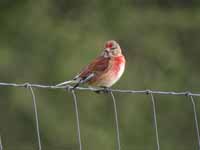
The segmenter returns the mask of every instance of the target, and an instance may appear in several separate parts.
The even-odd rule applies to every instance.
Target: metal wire
[[[81,137],[80,126],[80,122],[78,109],[77,98],[74,90],[70,91],[72,92],[74,105],[76,118],[77,130],[77,134],[79,146],[79,150],[82,150],[82,144]]]
[[[157,150],[160,150],[160,145],[158,131],[157,119],[156,110],[155,101],[154,97],[152,93],[150,93],[151,97],[152,104],[153,110],[154,125],[155,127],[156,141],[157,145]]]
[[[191,97],[190,95],[190,99],[192,103],[194,115],[194,119],[195,123],[196,131],[198,143],[198,149],[200,150],[200,139],[199,130],[198,119],[197,114],[195,101],[192,95]]]
[[[0,137],[0,150],[3,150],[3,147],[1,135]]]
[[[109,91],[123,93],[141,94],[145,94],[148,93],[163,95],[175,95],[180,96],[178,95],[186,96],[184,95],[192,96],[196,96],[200,97],[200,93],[193,93],[186,91],[182,92],[168,91],[164,91],[148,90],[150,89],[144,90],[129,90],[113,89],[109,89]],[[68,88],[70,89],[73,87],[70,85],[62,86],[46,85],[38,84],[22,83],[24,84],[8,83],[0,82],[0,86],[5,86],[22,87],[27,87],[27,84],[31,86],[32,87],[38,88],[53,89],[64,89]],[[105,90],[102,88],[93,88],[89,87],[91,88],[80,87],[76,87],[76,90],[86,91],[90,91]]]
[[[113,92],[125,93],[136,94],[150,94],[152,103],[155,132],[157,148],[157,150],[160,150],[160,146],[158,128],[157,118],[155,101],[154,94],[161,95],[169,95],[184,96],[188,96],[191,100],[194,113],[194,118],[196,131],[198,143],[198,149],[200,150],[200,138],[198,121],[197,116],[196,105],[194,99],[194,97],[200,97],[200,93],[193,93],[186,91],[182,92],[168,91],[145,90],[131,90],[113,89],[109,89],[113,101],[115,117],[116,135],[118,150],[121,150],[120,134],[119,129],[119,124],[117,111],[116,100],[114,96]],[[38,150],[42,150],[41,143],[39,126],[38,115],[35,93],[34,94],[33,88],[56,89],[72,89],[72,85],[60,86],[48,85],[36,84],[24,83],[20,84],[12,83],[8,83],[0,82],[0,87],[3,86],[22,87],[29,88],[30,92],[31,92],[34,108],[35,118],[36,124],[36,128],[38,144]],[[82,150],[82,145],[80,127],[80,122],[78,109],[77,98],[74,90],[73,90],[71,90],[73,96],[73,100],[74,104],[76,118],[77,134],[79,146],[79,150]],[[75,90],[87,91],[91,91],[104,90],[103,88],[93,88],[77,87]],[[2,146],[1,136],[0,138],[0,150],[3,150],[3,144]]]
[[[36,100],[35,94],[31,86],[32,85],[27,84],[27,86],[30,90],[32,97],[34,109],[35,118],[36,128],[37,135],[38,145],[38,150],[42,150],[41,141],[40,135],[39,124],[38,114]]]
[[[113,102],[114,109],[115,119],[116,132],[117,144],[118,150],[121,150],[120,133],[119,130],[119,125],[118,116],[117,109],[116,100],[112,91],[111,92],[110,91]]]

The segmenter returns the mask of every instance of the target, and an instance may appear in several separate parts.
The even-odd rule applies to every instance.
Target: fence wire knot
[[[190,91],[186,91],[185,94],[185,96],[190,96],[191,94],[191,92]]]
[[[65,85],[64,87],[67,92],[72,92],[72,90],[74,90],[72,86],[68,85]]]
[[[30,86],[32,85],[28,82],[26,82],[22,85],[26,88],[32,87]]]
[[[147,95],[151,94],[153,92],[149,89],[147,89],[146,92]]]

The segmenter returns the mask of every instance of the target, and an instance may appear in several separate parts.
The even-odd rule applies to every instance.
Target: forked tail
[[[94,75],[96,74],[92,73],[87,76],[83,78],[81,76],[80,78],[78,74],[75,78],[74,78],[71,80],[66,81],[58,84],[56,85],[57,87],[60,86],[64,86],[70,84],[75,84],[73,88],[75,89],[78,85],[79,87],[79,84],[83,84],[87,82],[94,77]]]

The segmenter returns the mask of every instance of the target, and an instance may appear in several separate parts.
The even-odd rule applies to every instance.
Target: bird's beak
[[[109,53],[109,49],[107,48],[106,48],[103,50],[107,53]]]
[[[109,57],[110,55],[110,50],[107,48],[106,47],[103,51],[103,56],[105,57]]]

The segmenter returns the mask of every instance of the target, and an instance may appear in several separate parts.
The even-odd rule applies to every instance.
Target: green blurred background
[[[59,82],[72,78],[84,65],[88,63],[100,53],[106,40],[114,39],[119,42],[127,59],[126,71],[121,79],[113,88],[141,90],[142,89],[188,91],[198,92],[200,82],[199,78],[200,72],[199,68],[200,42],[200,0],[109,0],[95,0],[89,1],[81,0],[0,0],[0,82],[15,82],[20,83],[27,82],[53,85]],[[43,150],[78,150],[76,134],[75,117],[73,106],[72,95],[64,90],[56,90],[34,89],[36,93]],[[3,137],[3,143],[6,150],[37,150],[37,144],[33,108],[30,92],[22,88],[0,87],[0,133]],[[197,143],[193,115],[192,105],[187,97],[169,96],[159,96],[155,95],[158,115],[158,123],[160,138],[160,145],[162,150],[197,150]],[[87,91],[81,91],[77,93],[81,122],[81,129],[84,150],[112,150],[116,149],[113,106],[109,95],[95,93]],[[116,93],[120,125],[122,150],[155,150],[156,146],[150,97],[146,95]],[[199,111],[200,105],[198,101],[197,106]]]

